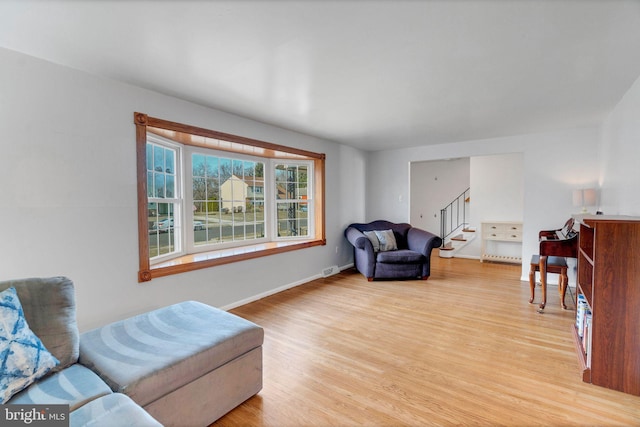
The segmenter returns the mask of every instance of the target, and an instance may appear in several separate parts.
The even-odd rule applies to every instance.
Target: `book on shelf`
[[[579,293],[577,300],[576,321],[576,327],[579,337],[583,339],[584,327],[585,315],[588,310],[588,304],[584,295]]]
[[[592,336],[592,316],[591,311],[587,311],[585,318],[585,340],[584,338],[585,343],[586,365],[587,369],[591,367],[591,358]]]
[[[576,321],[575,325],[579,338],[580,336],[583,351],[587,357],[587,367],[590,367],[590,360],[592,340],[591,328],[592,322],[592,314],[585,297],[580,293],[577,300]]]

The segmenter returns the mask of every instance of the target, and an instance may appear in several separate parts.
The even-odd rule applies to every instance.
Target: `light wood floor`
[[[520,267],[461,259],[442,259],[433,255],[432,275],[428,281],[368,281],[353,269],[332,277],[315,281],[237,308],[233,312],[257,323],[265,329],[264,358],[264,387],[261,392],[216,422],[213,426],[414,426],[439,425],[570,426],[640,425],[640,398],[582,382],[570,328],[575,312],[571,294],[567,294],[568,311],[559,307],[557,288],[551,286],[545,314],[536,313],[537,305],[528,305],[529,283],[520,281]]]

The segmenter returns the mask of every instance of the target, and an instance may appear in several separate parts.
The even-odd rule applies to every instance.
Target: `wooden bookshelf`
[[[582,219],[580,226],[576,302],[577,312],[576,324],[572,327],[584,381],[634,395],[640,395],[640,288],[640,218],[626,217],[595,216]],[[580,313],[581,294],[586,301],[586,308],[590,313],[591,321],[590,328],[584,328],[584,322],[579,321],[584,312]]]

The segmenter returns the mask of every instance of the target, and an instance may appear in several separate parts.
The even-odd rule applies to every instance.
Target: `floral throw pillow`
[[[41,340],[32,332],[27,323],[18,297],[15,288],[11,287],[0,293],[0,404],[7,402],[12,396],[30,385],[46,374],[60,362],[45,348]]]

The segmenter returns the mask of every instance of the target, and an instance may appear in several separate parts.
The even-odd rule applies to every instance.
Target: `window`
[[[149,117],[141,113],[134,113],[137,137],[139,256],[140,260],[139,281],[147,281],[153,278],[313,246],[325,244],[324,223],[324,155]]]
[[[308,209],[309,200],[307,196],[308,182],[308,173],[310,166],[299,164],[277,164],[274,169],[275,173],[275,178],[274,183],[276,196],[277,226],[277,236],[284,237],[307,236],[309,232]]]
[[[223,157],[215,153],[198,152],[191,155],[191,174],[190,179],[193,198],[193,210],[194,230],[202,232],[194,235],[193,244],[194,248],[227,243],[243,243],[251,241],[259,241],[265,238],[265,226],[264,197],[262,192],[255,192],[256,188],[264,186],[264,177],[265,163],[259,159],[253,160]]]
[[[149,258],[154,259],[161,259],[181,251],[180,241],[175,239],[175,226],[181,223],[175,216],[180,212],[181,199],[180,194],[180,182],[177,167],[180,157],[178,148],[173,145],[163,145],[149,140],[146,145],[146,169],[148,213],[149,239]]]

